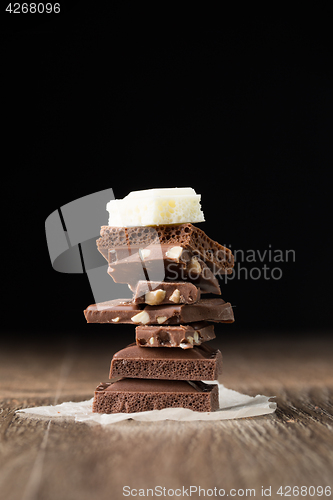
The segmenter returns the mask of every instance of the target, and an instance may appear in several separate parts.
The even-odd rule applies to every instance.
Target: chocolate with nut
[[[176,282],[183,281],[190,282],[201,288],[201,292],[219,294],[221,293],[218,281],[211,270],[204,261],[187,250],[184,250],[181,246],[165,245],[152,245],[120,260],[109,261],[108,273],[116,283],[127,283],[133,292],[139,281],[167,281]]]
[[[144,248],[150,245],[168,244],[175,246],[180,246],[185,250],[189,251],[207,263],[212,270],[214,274],[230,274],[234,265],[234,258],[230,250],[210,238],[200,229],[190,223],[185,223],[181,224],[173,224],[143,227],[139,226],[131,227],[123,227],[101,226],[101,236],[97,241],[97,247],[107,261],[109,257],[109,251],[120,252],[125,252],[125,257],[137,252],[139,248]],[[120,254],[120,259],[124,258],[124,253]]]
[[[133,297],[133,303],[138,304],[158,305],[163,304],[193,304],[199,300],[201,294],[200,289],[190,282],[176,282],[154,281],[139,281],[135,289]]]
[[[231,304],[226,302],[220,298],[201,299],[197,302],[193,304],[156,305],[156,306],[145,305],[144,308],[132,303],[130,299],[117,299],[102,303],[90,305],[84,312],[86,319],[88,323],[121,323],[144,324],[173,324],[188,323],[200,321],[208,321],[228,323],[235,321]]]
[[[136,327],[136,344],[142,347],[179,347],[183,349],[188,349],[215,338],[214,326],[208,322],[203,321],[184,325],[144,325]]]

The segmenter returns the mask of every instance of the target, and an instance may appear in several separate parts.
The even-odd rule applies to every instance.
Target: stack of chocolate
[[[216,275],[231,273],[234,262],[231,251],[211,239],[200,229],[190,223],[149,226],[122,227],[102,226],[101,235],[97,242],[98,249],[109,262],[108,272],[116,283],[127,283],[133,294],[132,299],[118,299],[89,306],[84,312],[87,323],[126,323],[135,326],[136,342],[115,353],[111,362],[110,379],[122,377],[110,383],[102,383],[96,388],[92,411],[102,413],[135,412],[173,407],[181,407],[199,411],[213,411],[218,409],[218,384],[207,384],[201,381],[215,381],[222,372],[222,356],[219,350],[211,348],[207,342],[215,337],[213,322],[229,323],[234,321],[233,308],[221,298],[210,296],[222,294]]]

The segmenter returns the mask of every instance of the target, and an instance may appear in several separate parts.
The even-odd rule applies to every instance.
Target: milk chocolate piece
[[[141,310],[137,305],[132,303],[130,299],[121,299],[121,298],[91,305],[83,312],[88,323],[133,323],[131,318],[140,312]]]
[[[160,348],[148,349],[143,348],[134,343],[130,345],[114,354],[111,363],[110,374],[110,378],[120,376],[133,378],[152,379],[185,380],[216,380],[222,372],[222,355],[220,351],[209,347],[205,344],[188,349],[175,348],[171,349]]]
[[[134,227],[123,227],[101,226],[101,236],[97,241],[97,246],[102,255],[108,260],[108,256],[109,250],[117,251],[121,249],[127,249],[129,255],[138,251],[139,248],[143,248],[153,244],[171,244],[176,246],[180,246],[196,255],[207,263],[211,268],[214,274],[230,274],[234,265],[234,258],[230,250],[209,238],[201,229],[189,223],[184,224],[176,224],[142,227],[138,226]]]
[[[193,304],[172,304],[153,306],[147,305],[144,307],[132,303],[130,299],[117,299],[101,303],[90,305],[84,312],[86,319],[88,323],[121,323],[144,324],[173,324],[188,323],[200,321],[208,321],[228,323],[235,321],[231,304],[226,302],[219,298],[201,299],[197,302]]]
[[[203,321],[186,325],[168,326],[140,326],[136,327],[136,344],[142,347],[179,347],[183,349],[193,348],[195,346],[215,338],[214,327],[212,324]]]
[[[198,288],[190,282],[176,282],[154,281],[139,281],[135,289],[133,299],[133,303],[137,304],[141,304],[145,303],[149,305],[176,304],[192,304],[196,302],[200,299],[200,289]]]
[[[131,413],[154,410],[160,410],[164,408],[174,408],[178,407],[191,409],[195,411],[208,412],[215,411],[219,409],[218,392],[218,384],[206,384],[201,381],[197,382],[158,380],[123,378],[113,383],[102,383],[96,388],[93,403],[93,412],[102,413]]]
[[[233,310],[231,304],[226,302],[220,298],[204,298],[193,304],[170,305],[150,306],[149,305],[145,306],[144,311],[149,315],[149,324],[173,324],[188,323],[200,321],[208,321],[228,323],[234,322]]]
[[[127,283],[133,291],[136,288],[138,281],[148,280],[151,281],[188,281],[195,284],[204,292],[217,294],[221,293],[218,281],[211,270],[204,261],[191,253],[180,246],[168,245],[152,245],[120,260],[109,261],[108,273],[116,283]]]

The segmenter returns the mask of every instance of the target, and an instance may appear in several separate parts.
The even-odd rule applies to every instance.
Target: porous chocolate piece
[[[135,289],[133,299],[133,303],[138,304],[158,305],[165,304],[192,304],[196,302],[200,299],[200,289],[191,283],[189,282],[176,282],[154,281],[139,281]]]
[[[188,323],[200,321],[208,321],[228,323],[235,321],[231,304],[226,302],[219,298],[200,299],[197,303],[192,304],[171,304],[152,306],[146,305],[143,307],[132,303],[130,299],[117,299],[101,303],[90,305],[84,312],[86,319],[88,323],[121,323],[144,324],[173,324]]]
[[[102,383],[96,388],[93,403],[93,412],[100,413],[131,413],[154,410],[160,410],[164,408],[188,408],[195,411],[208,412],[215,411],[219,409],[218,392],[218,384],[206,384],[200,381],[198,382],[139,379],[124,378],[112,383]]]
[[[136,327],[136,343],[142,347],[179,347],[183,349],[193,348],[195,346],[215,338],[214,325],[204,321],[186,325],[168,326],[140,326]]]
[[[214,274],[230,274],[234,265],[234,258],[230,250],[209,238],[201,229],[189,223],[142,227],[138,226],[125,228],[123,227],[101,226],[101,236],[97,241],[97,246],[102,255],[108,260],[109,250],[117,251],[122,249],[126,249],[129,255],[138,251],[139,248],[143,248],[153,244],[171,244],[188,250],[202,259],[210,266]]]
[[[134,378],[153,379],[184,380],[216,380],[222,372],[222,355],[220,351],[209,347],[205,344],[188,349],[175,348],[171,349],[160,348],[148,349],[143,348],[134,343],[115,353],[112,359],[109,378],[113,378],[118,376]]]
[[[204,261],[187,250],[184,250],[181,246],[167,245],[152,245],[120,260],[109,261],[108,273],[116,283],[127,283],[133,291],[136,288],[138,281],[148,280],[151,281],[186,281],[193,283],[203,291],[201,292],[220,294],[220,287],[217,279],[211,270]]]

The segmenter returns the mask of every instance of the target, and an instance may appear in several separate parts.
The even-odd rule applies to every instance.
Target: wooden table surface
[[[333,489],[333,415],[332,406],[333,384],[333,339],[315,334],[293,340],[292,334],[282,336],[274,332],[261,339],[253,339],[249,332],[247,340],[238,340],[236,335],[224,342],[214,341],[224,356],[224,373],[220,379],[225,386],[251,395],[262,394],[276,397],[278,408],[275,414],[254,418],[212,422],[178,422],[170,421],[149,423],[126,420],[105,428],[64,420],[19,417],[14,410],[27,407],[90,399],[97,383],[107,380],[109,365],[113,352],[124,346],[109,341],[91,342],[75,339],[63,341],[51,340],[47,346],[12,341],[0,350],[0,499],[31,500],[121,499],[132,489],[132,495],[168,498],[202,498],[220,498],[218,493],[237,498],[253,496],[264,498],[262,487],[272,498],[297,497],[297,486],[300,498],[329,498]]]

